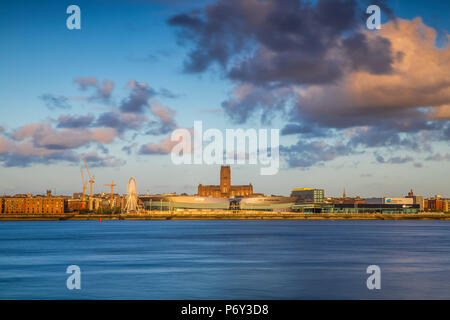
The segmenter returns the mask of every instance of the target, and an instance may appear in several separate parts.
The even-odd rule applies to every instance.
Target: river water
[[[270,221],[238,220],[210,221],[96,221],[0,222],[0,299],[423,299],[450,299],[450,221]],[[68,290],[66,285],[68,265],[78,265],[81,271],[81,290]],[[365,269],[370,265],[378,265],[381,270],[381,290],[369,290],[365,282],[369,276]]]

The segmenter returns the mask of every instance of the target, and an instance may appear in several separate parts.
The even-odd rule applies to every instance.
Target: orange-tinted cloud
[[[342,80],[330,85],[316,86],[311,86],[304,90],[299,90],[298,106],[300,113],[305,113],[314,117],[328,116],[327,122],[332,118],[346,118],[349,125],[363,125],[367,123],[357,123],[366,116],[371,117],[379,117],[380,121],[390,117],[399,118],[406,116],[434,119],[449,119],[450,87],[450,48],[439,48],[435,46],[437,33],[434,29],[423,24],[419,17],[411,21],[400,19],[384,24],[379,32],[365,31],[370,42],[377,32],[383,37],[389,40],[393,51],[397,56],[392,65],[392,72],[388,74],[374,74],[363,70],[353,71],[347,74]],[[430,107],[428,111],[420,109]]]

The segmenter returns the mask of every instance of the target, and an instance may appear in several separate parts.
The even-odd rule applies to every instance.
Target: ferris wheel
[[[135,179],[131,177],[128,182],[125,209],[126,213],[138,212],[138,194],[137,185]]]

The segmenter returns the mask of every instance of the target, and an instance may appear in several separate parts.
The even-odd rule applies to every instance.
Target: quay
[[[104,221],[113,220],[450,220],[450,214],[436,212],[430,213],[404,214],[354,213],[309,213],[287,212],[244,211],[220,211],[190,210],[188,211],[155,211],[142,213],[120,214],[79,214],[75,213],[55,214],[0,214],[0,221],[63,221],[100,220]]]

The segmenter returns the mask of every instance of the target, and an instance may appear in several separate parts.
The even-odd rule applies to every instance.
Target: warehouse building
[[[64,198],[60,197],[44,197],[40,196],[36,197],[7,197],[3,198],[4,205],[3,206],[3,213],[8,214],[61,214],[65,212],[65,203]]]

